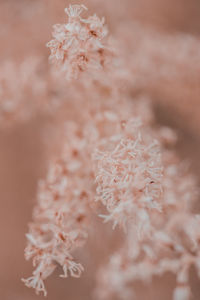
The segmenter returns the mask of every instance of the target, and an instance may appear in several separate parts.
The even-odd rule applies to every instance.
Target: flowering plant
[[[197,191],[195,179],[177,156],[173,148],[176,141],[176,133],[169,128],[157,126],[149,100],[142,98],[135,100],[131,97],[132,81],[132,66],[127,64],[127,59],[119,56],[125,51],[113,38],[113,47],[108,40],[105,20],[94,15],[84,19],[81,14],[88,9],[83,5],[72,5],[65,9],[69,23],[54,25],[53,38],[47,45],[51,51],[50,60],[53,64],[52,71],[54,81],[58,80],[59,91],[65,93],[67,87],[66,94],[56,107],[60,121],[59,128],[62,138],[59,154],[50,161],[46,178],[40,181],[38,186],[37,203],[33,213],[33,221],[26,236],[28,244],[25,250],[26,259],[32,258],[35,269],[32,276],[23,280],[27,286],[35,288],[37,293],[42,292],[46,295],[44,280],[60,265],[64,271],[61,277],[80,277],[84,269],[81,263],[76,260],[73,254],[77,248],[82,247],[95,230],[95,226],[92,226],[93,215],[97,214],[106,222],[111,221],[113,229],[118,226],[124,234],[124,242],[113,254],[106,265],[102,266],[97,273],[95,295],[96,299],[111,299],[116,296],[125,299],[133,299],[133,284],[134,280],[147,281],[171,271],[176,277],[176,285],[173,296],[173,300],[186,300],[190,298],[189,275],[190,266],[194,265],[200,277],[200,215],[193,212],[193,206],[197,197]],[[48,105],[50,111],[55,109],[52,100]],[[119,49],[112,51],[117,44]]]

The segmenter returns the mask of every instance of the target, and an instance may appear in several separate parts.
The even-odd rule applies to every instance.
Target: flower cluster
[[[119,102],[112,98],[106,98],[98,102],[88,97],[88,91],[87,86],[79,91],[72,93],[67,103],[68,112],[67,119],[65,114],[62,130],[63,133],[61,139],[63,141],[61,153],[50,163],[47,178],[39,183],[38,202],[33,214],[33,221],[30,225],[30,230],[27,235],[28,243],[25,253],[27,259],[32,258],[35,269],[32,277],[23,280],[27,286],[35,288],[37,292],[43,291],[46,296],[44,281],[54,270],[57,264],[62,266],[66,277],[68,271],[73,276],[79,276],[83,270],[82,265],[75,263],[72,253],[76,248],[82,246],[91,230],[91,211],[98,212],[99,208],[93,200],[99,197],[99,189],[95,180],[96,158],[103,150],[107,151],[117,143],[124,147],[124,156],[130,152],[129,162],[124,159],[124,168],[121,173],[125,172],[129,163],[131,173],[140,160],[143,164],[143,169],[140,174],[136,171],[138,175],[138,184],[145,172],[149,172],[146,181],[146,188],[141,188],[139,193],[144,202],[145,207],[141,209],[141,213],[154,206],[159,210],[159,200],[155,193],[160,193],[159,178],[159,172],[162,172],[159,149],[150,132],[144,142],[142,142],[143,131],[140,134],[141,120],[136,116],[142,112],[146,123],[152,119],[152,114],[148,107],[145,99],[135,103],[124,101]],[[133,214],[135,205],[131,198],[131,187],[129,187],[131,180],[127,178],[124,183],[124,187],[120,194],[127,188],[127,197],[129,192],[129,200]],[[154,199],[147,201],[147,191],[151,194]],[[137,153],[135,160],[131,149]],[[146,154],[149,159],[146,163],[144,159]],[[150,182],[153,177],[156,185]],[[116,196],[118,192],[116,184]],[[132,149],[134,144],[136,148]],[[154,175],[151,169],[155,171]],[[124,214],[124,222],[126,217]]]
[[[133,299],[132,283],[136,280],[146,281],[157,275],[162,275],[168,271],[175,274],[177,279],[177,286],[174,292],[174,300],[189,300],[190,290],[188,283],[190,266],[194,265],[200,274],[199,230],[200,218],[192,210],[193,203],[196,199],[196,184],[194,179],[176,157],[172,149],[177,135],[167,127],[156,126],[151,108],[146,98],[135,99],[131,91],[131,78],[132,64],[129,69],[123,61],[118,60],[118,70],[112,65],[113,71],[109,70],[109,74],[93,71],[98,69],[102,70],[106,65],[109,49],[103,42],[107,34],[104,19],[100,20],[96,15],[83,19],[80,14],[87,8],[82,5],[73,5],[65,10],[68,16],[68,23],[54,26],[53,40],[48,43],[51,53],[50,60],[58,62],[61,77],[64,71],[67,79],[77,78],[83,72],[89,76],[82,76],[80,80],[72,80],[66,87],[66,81],[59,80],[56,91],[61,93],[63,102],[56,97],[56,107],[60,107],[58,116],[61,135],[60,153],[50,161],[46,179],[40,181],[37,198],[37,203],[27,237],[28,245],[24,253],[27,259],[32,258],[35,269],[31,277],[23,280],[27,286],[35,288],[37,293],[41,291],[46,295],[44,280],[53,272],[57,265],[62,266],[64,274],[60,277],[74,276],[79,277],[83,271],[83,266],[74,259],[74,251],[85,243],[89,234],[95,232],[92,222],[93,211],[106,221],[112,221],[113,229],[118,225],[124,229],[125,234],[123,246],[110,258],[110,262],[98,272],[96,294],[97,299],[110,299],[116,296],[123,299]]]
[[[167,153],[163,159],[164,165],[163,180],[162,185],[163,189],[163,193],[161,194],[162,212],[158,214],[151,210],[148,215],[151,222],[150,235],[138,235],[138,230],[134,223],[129,223],[126,240],[121,248],[110,257],[109,263],[105,266],[101,267],[97,275],[97,287],[95,292],[97,298],[103,300],[112,298],[114,296],[120,299],[133,299],[134,290],[132,283],[138,280],[142,282],[151,282],[153,276],[161,276],[167,272],[173,273],[176,277],[176,285],[173,295],[174,300],[190,299],[191,293],[189,285],[189,273],[191,265],[195,266],[198,276],[200,273],[200,262],[199,239],[200,235],[199,231],[200,219],[200,215],[194,214],[191,210],[191,200],[196,198],[195,180],[188,172],[185,167],[177,164],[178,162],[173,153]],[[141,224],[147,224],[146,220]]]
[[[35,288],[37,293],[42,290],[46,296],[46,290],[43,281],[53,272],[57,265],[62,266],[64,274],[60,277],[67,277],[69,273],[73,277],[79,277],[83,271],[83,267],[80,263],[76,263],[71,253],[75,249],[83,245],[87,237],[89,229],[89,221],[94,187],[89,168],[87,168],[88,159],[86,138],[84,140],[84,133],[73,123],[69,123],[64,126],[64,134],[63,138],[67,140],[62,149],[62,153],[55,159],[51,162],[46,179],[39,182],[38,197],[38,203],[34,211],[33,221],[30,225],[30,230],[27,235],[28,245],[25,251],[26,260],[32,258],[35,269],[31,277],[23,280],[28,287]]]
[[[68,79],[75,78],[82,72],[89,70],[96,70],[105,66],[106,62],[106,57],[105,53],[109,49],[102,43],[107,34],[107,30],[104,24],[104,18],[101,19],[95,15],[89,17],[86,19],[81,18],[81,13],[88,9],[83,5],[71,5],[64,10],[68,16],[68,24],[60,24],[54,25],[53,39],[47,45],[51,51],[50,60],[58,62],[61,71],[63,71]]]
[[[93,158],[97,161],[96,175],[97,189],[97,200],[100,200],[107,208],[109,215],[102,216],[106,221],[113,220],[113,229],[118,223],[126,230],[126,223],[131,222],[135,223],[137,227],[139,235],[150,230],[150,223],[148,211],[155,210],[161,213],[162,207],[161,199],[162,189],[162,164],[158,142],[145,137],[140,131],[140,122],[136,119],[125,121],[121,123],[122,131],[114,138],[107,142],[110,149],[107,151],[97,151]]]

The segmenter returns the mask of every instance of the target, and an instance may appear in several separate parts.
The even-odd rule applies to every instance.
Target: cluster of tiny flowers
[[[126,101],[119,102],[112,98],[98,99],[95,101],[89,98],[87,86],[75,91],[72,84],[69,92],[71,96],[67,102],[68,114],[66,114],[64,120],[62,141],[64,141],[60,155],[50,163],[47,178],[39,183],[38,197],[38,203],[34,211],[33,221],[30,225],[30,230],[27,235],[28,245],[25,251],[25,257],[28,259],[32,258],[35,269],[32,277],[23,280],[28,287],[35,288],[37,292],[43,291],[46,296],[44,281],[54,270],[57,264],[62,266],[66,277],[68,271],[73,276],[80,276],[83,269],[81,264],[75,262],[73,258],[72,253],[76,248],[83,245],[91,229],[91,224],[90,219],[91,207],[96,213],[97,208],[94,200],[98,193],[98,187],[96,193],[96,186],[94,170],[96,168],[95,155],[104,149],[110,148],[115,141],[121,143],[130,136],[130,141],[138,143],[138,138],[142,139],[139,132],[141,122],[136,115],[142,113],[145,120],[151,120],[152,116],[145,99],[140,101],[136,104]],[[160,161],[159,150],[156,144],[152,143],[151,134],[144,144],[152,154],[151,160],[155,160],[155,165],[160,166]],[[140,139],[141,149],[136,152],[142,151],[143,146]],[[104,89],[102,89],[101,96],[104,96]],[[145,189],[139,193],[145,194]],[[134,157],[130,162],[134,164]],[[126,121],[129,125],[125,127]],[[95,152],[95,148],[100,149]],[[148,168],[146,164],[143,168]],[[151,167],[149,164],[149,172]],[[157,189],[155,185],[155,193]]]
[[[151,110],[145,98],[134,102],[130,90],[130,73],[120,69],[116,75],[116,68],[106,78],[106,72],[101,72],[110,53],[101,41],[108,35],[103,21],[95,15],[86,19],[81,19],[81,14],[86,8],[82,5],[73,5],[65,10],[68,16],[68,23],[54,26],[53,40],[48,43],[51,53],[50,59],[59,66],[60,73],[65,73],[67,79],[77,78],[81,72],[88,75],[76,81],[71,80],[65,90],[65,83],[58,82],[63,97],[66,90],[66,100],[62,103],[58,118],[60,122],[62,135],[59,154],[50,161],[46,179],[39,181],[37,203],[27,236],[28,244],[24,254],[27,259],[33,259],[34,271],[31,277],[23,280],[28,287],[35,288],[37,293],[42,292],[46,295],[44,281],[59,264],[63,269],[63,277],[71,276],[79,277],[83,271],[83,266],[75,260],[73,252],[79,247],[83,246],[89,234],[96,229],[92,227],[92,216],[94,212],[106,221],[112,221],[113,229],[118,225],[125,230],[125,243],[111,258],[107,266],[103,266],[97,275],[96,299],[110,299],[115,296],[124,299],[133,299],[133,292],[130,286],[135,280],[145,281],[169,271],[177,276],[177,287],[174,292],[174,300],[189,300],[190,290],[188,283],[190,266],[195,265],[200,275],[199,230],[200,218],[192,212],[192,202],[195,198],[195,182],[170,148],[177,139],[173,131],[166,127],[156,127]],[[107,214],[101,213],[101,203],[107,210]],[[98,75],[93,77],[90,72],[98,69]],[[124,78],[121,85],[118,78]]]
[[[51,162],[46,179],[39,182],[38,199],[38,203],[34,211],[33,221],[30,225],[30,230],[27,235],[28,245],[25,251],[25,257],[28,259],[32,258],[34,267],[36,268],[31,277],[23,280],[28,287],[35,288],[37,293],[43,291],[46,296],[46,290],[43,281],[53,272],[57,265],[62,266],[64,274],[60,277],[67,277],[69,273],[73,277],[79,277],[83,271],[83,267],[80,263],[76,263],[71,253],[75,249],[83,245],[88,235],[88,231],[91,201],[92,201],[94,187],[92,190],[93,179],[91,183],[91,178],[90,170],[87,166],[88,161],[87,152],[87,142],[81,129],[73,122],[68,122],[64,127],[64,134],[63,138],[67,140],[63,147],[62,152],[58,157]]]
[[[89,70],[96,70],[104,67],[106,58],[105,52],[108,50],[103,43],[102,43],[107,34],[107,30],[104,24],[104,19],[100,19],[95,15],[89,17],[86,19],[81,18],[81,13],[88,9],[83,5],[71,5],[64,10],[68,16],[68,24],[60,24],[54,25],[53,39],[46,46],[50,48],[51,52],[50,60],[56,61],[59,65],[60,72],[64,72],[67,78],[69,79],[78,77],[79,73]]]
[[[150,221],[148,211],[155,210],[160,212],[162,208],[160,200],[160,196],[162,192],[162,166],[158,141],[150,141],[140,134],[140,121],[133,119],[126,123],[122,121],[122,132],[107,142],[110,149],[107,151],[97,151],[93,157],[97,162],[96,172],[97,194],[96,199],[101,201],[107,208],[109,215],[102,216],[106,221],[113,220],[113,229],[118,223],[126,230],[126,223],[131,222],[136,223],[139,235],[148,230]]]
[[[200,260],[199,241],[200,235],[199,231],[200,221],[200,216],[190,212],[191,200],[196,198],[195,179],[186,171],[184,166],[179,165],[173,153],[167,153],[163,159],[164,166],[163,179],[163,191],[161,195],[162,209],[162,213],[158,214],[153,211],[149,211],[149,217],[151,220],[151,235],[138,235],[137,228],[133,222],[129,224],[126,237],[126,241],[120,249],[110,257],[109,263],[105,266],[101,267],[97,275],[97,287],[95,292],[97,299],[109,299],[115,296],[121,299],[133,299],[134,289],[131,285],[133,282],[139,280],[143,282],[149,282],[155,276],[160,276],[167,272],[175,273],[177,283],[173,295],[173,300],[190,300],[191,292],[189,285],[189,272],[192,265],[196,267],[197,274],[200,275]]]

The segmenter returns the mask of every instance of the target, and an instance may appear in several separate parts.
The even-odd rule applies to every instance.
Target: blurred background
[[[127,18],[133,25],[134,31],[128,32],[127,36],[123,35],[122,39],[132,40],[133,66],[133,95],[148,95],[154,102],[154,108],[158,122],[176,129],[178,133],[178,139],[177,150],[182,157],[191,161],[193,171],[200,179],[200,106],[199,102],[200,92],[200,0],[88,0],[83,2],[92,12],[96,12],[100,16],[105,16],[110,32],[120,37],[120,32],[125,32],[129,25]],[[49,122],[45,117],[37,114],[27,120],[0,128],[0,234],[1,238],[0,251],[0,300],[40,300],[44,296],[36,296],[33,290],[27,289],[20,280],[31,274],[32,266],[24,260],[25,234],[28,228],[27,224],[31,219],[32,211],[34,204],[38,179],[45,175],[49,153],[43,140],[43,133]],[[39,57],[42,61],[42,69],[48,68],[48,58],[49,52],[45,45],[51,38],[52,25],[56,23],[62,23],[66,17],[63,9],[69,5],[69,1],[57,0],[0,0],[0,73],[4,72],[5,62],[20,64],[28,57]],[[100,229],[95,241],[89,241],[84,252],[85,267],[86,271],[81,279],[59,279],[58,272],[47,280],[48,300],[89,300],[94,286],[94,277],[95,271],[100,261],[109,255],[116,243],[114,237],[110,239],[109,230],[105,242],[101,245],[104,228]],[[144,289],[141,285],[136,285],[137,300],[171,300],[171,288],[174,284],[170,275],[165,278],[157,280]],[[200,299],[200,288],[195,274],[191,274],[194,300]],[[25,99],[31,102],[35,100],[32,93],[28,93]],[[48,96],[53,91],[46,91],[44,98]],[[81,4],[72,0],[70,3]],[[13,92],[18,94],[17,87]]]

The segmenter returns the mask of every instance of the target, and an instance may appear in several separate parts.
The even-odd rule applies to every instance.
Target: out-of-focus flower
[[[25,121],[32,117],[35,113],[44,110],[47,88],[46,82],[41,74],[40,69],[41,61],[36,57],[29,57],[20,64],[15,63],[12,61],[7,61],[2,64],[0,72],[0,121],[1,127],[13,125],[17,122]]]

